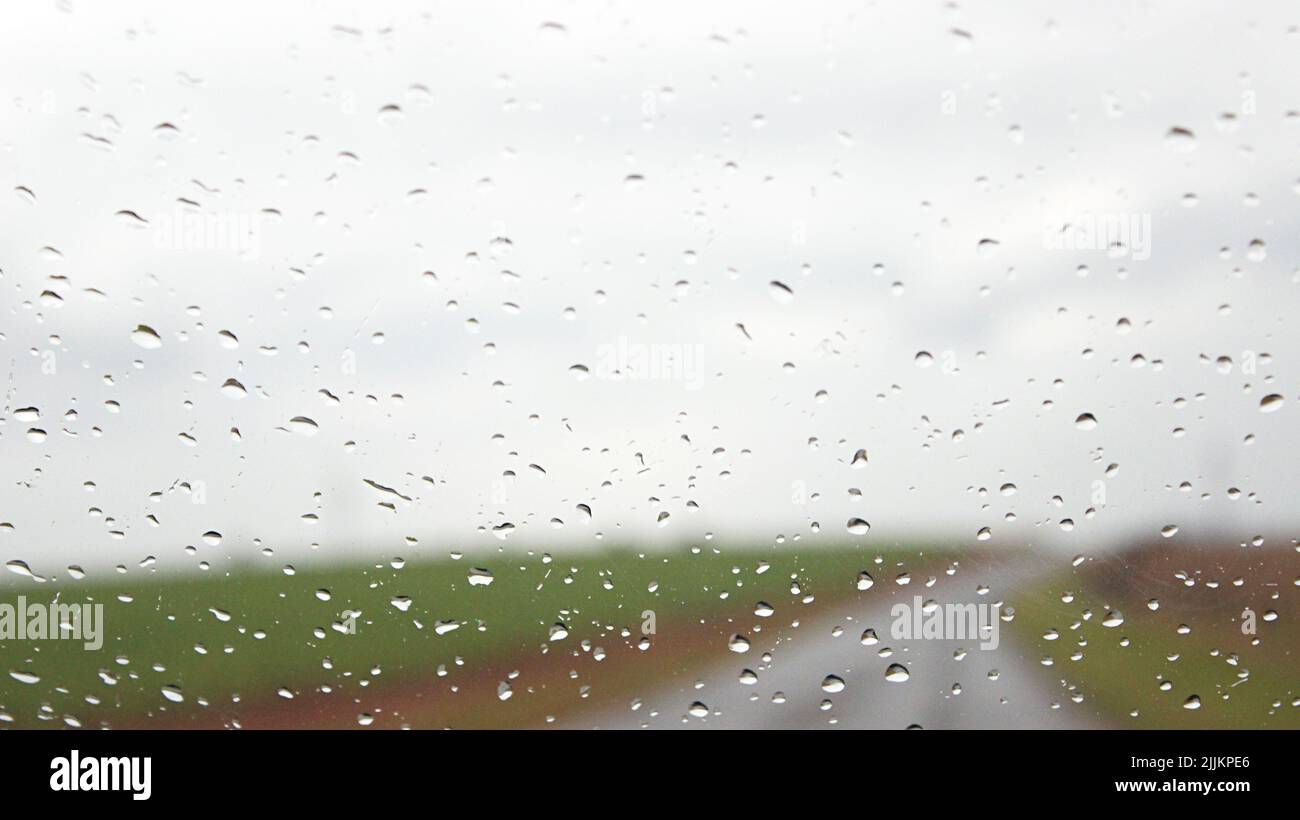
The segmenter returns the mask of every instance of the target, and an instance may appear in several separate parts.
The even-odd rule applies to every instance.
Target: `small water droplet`
[[[1164,144],[1166,148],[1179,153],[1186,153],[1194,150],[1196,146],[1196,137],[1191,130],[1176,126],[1169,129],[1164,138]]]
[[[131,333],[131,338],[134,343],[140,347],[146,349],[159,349],[162,345],[162,340],[156,331],[149,326],[141,324]]]
[[[782,304],[789,304],[794,298],[794,294],[791,288],[780,281],[772,280],[769,284],[769,291],[773,299]]]

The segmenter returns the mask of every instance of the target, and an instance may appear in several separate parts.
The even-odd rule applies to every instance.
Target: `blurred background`
[[[0,602],[104,604],[104,648],[0,635],[0,721],[18,727],[1217,727],[1299,727],[1296,486],[1300,168],[1300,16],[1290,3],[830,3],[790,10],[739,3],[231,3],[194,9],[144,1],[102,6],[67,0],[12,8],[0,37],[0,454]],[[999,604],[1000,644],[892,637],[892,605]]]

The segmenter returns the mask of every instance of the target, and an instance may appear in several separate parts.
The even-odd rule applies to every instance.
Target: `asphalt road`
[[[979,596],[970,580],[942,577],[927,589],[922,578],[905,587],[890,583],[870,603],[841,609],[790,628],[789,615],[779,637],[755,638],[749,651],[740,655],[720,648],[719,655],[700,671],[679,673],[672,683],[647,691],[636,701],[567,719],[564,725],[589,728],[898,728],[953,729],[976,728],[1099,728],[1086,699],[1077,704],[1051,667],[1042,666],[1043,648],[1017,643],[1001,621],[997,648],[981,649],[977,640],[900,640],[890,637],[891,607],[901,601],[912,603],[916,594],[939,603],[991,603],[999,600],[996,589],[1011,590],[1033,579],[1024,569],[1005,569],[989,593]],[[910,672],[906,681],[892,682],[885,678],[891,664],[901,664]],[[826,692],[822,684],[829,674],[843,679],[843,691]],[[867,627],[875,629],[880,643],[865,646],[859,638]],[[755,672],[758,680],[748,685],[739,681],[744,668]],[[763,663],[763,652],[771,652],[771,663]],[[696,703],[706,705],[708,714],[701,714]]]

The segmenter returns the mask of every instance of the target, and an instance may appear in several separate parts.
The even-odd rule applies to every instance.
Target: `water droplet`
[[[1179,153],[1188,153],[1196,148],[1196,137],[1191,130],[1176,126],[1169,129],[1164,138],[1164,144],[1166,148]]]
[[[225,381],[221,387],[221,393],[228,398],[235,399],[244,399],[247,395],[247,390],[242,383],[235,379],[231,378]]]
[[[773,299],[782,304],[788,304],[794,299],[794,293],[790,287],[779,281],[774,280],[769,283],[769,291]]]
[[[298,416],[291,419],[289,423],[290,429],[296,433],[305,436],[313,436],[320,430],[316,422],[310,418],[302,416]]]
[[[460,623],[455,621],[445,620],[441,620],[434,625],[434,630],[437,635],[444,635],[460,628]]]
[[[149,222],[133,211],[129,210],[120,210],[115,213],[115,216],[121,224],[135,228],[143,228],[148,227]]]
[[[140,347],[146,349],[159,349],[162,345],[162,341],[157,332],[147,325],[138,325],[135,330],[131,332],[131,338],[134,343]]]
[[[35,577],[27,563],[21,560],[14,559],[7,562],[6,565],[10,572],[25,577],[33,578]]]

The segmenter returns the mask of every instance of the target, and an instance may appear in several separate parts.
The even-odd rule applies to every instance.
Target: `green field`
[[[94,652],[71,640],[0,640],[0,725],[19,727],[453,727],[538,726],[637,696],[670,679],[688,682],[698,669],[728,658],[728,638],[765,622],[767,644],[796,620],[814,622],[854,601],[877,602],[897,574],[938,575],[956,553],[927,549],[730,548],[710,546],[643,553],[628,549],[565,555],[518,551],[473,558],[302,568],[293,573],[249,571],[180,575],[144,570],[46,582],[14,576],[0,590],[0,602],[103,603],[105,644]],[[1158,610],[1148,608],[1150,579],[1117,584],[1115,577],[1086,567],[1017,588],[1006,638],[1049,658],[1035,685],[1065,688],[1100,725],[1144,727],[1298,727],[1294,610],[1265,622],[1262,615],[1278,604],[1264,592],[1277,584],[1253,584],[1253,591],[1166,589]],[[1259,636],[1242,636],[1234,617],[1247,603],[1260,611]],[[1283,578],[1281,564],[1252,566],[1255,579]],[[863,569],[887,587],[859,592],[855,581]],[[781,615],[769,620],[753,616],[757,601],[769,602]],[[1100,625],[1111,608],[1124,611],[1124,624],[1113,628]],[[995,578],[997,564],[968,555],[964,568],[984,565]],[[1183,709],[1188,694],[1200,695],[1202,709]]]
[[[820,602],[855,594],[858,571],[877,571],[877,553],[858,550],[706,549],[644,554],[623,550],[553,557],[522,552],[482,558],[298,570],[294,574],[245,572],[237,575],[166,576],[161,573],[41,584],[18,578],[0,593],[0,602],[14,602],[20,593],[30,602],[103,603],[106,636],[102,650],[87,651],[75,640],[0,642],[5,679],[0,686],[0,708],[12,725],[149,726],[242,725],[244,714],[274,715],[283,712],[316,725],[350,724],[384,693],[414,691],[442,680],[496,693],[497,679],[479,680],[486,673],[539,663],[550,654],[594,651],[597,644],[634,652],[642,636],[643,612],[654,611],[655,641],[684,637],[687,628],[750,612],[759,599],[782,605],[813,594]],[[463,703],[425,713],[416,723],[452,726],[475,701],[464,696]],[[918,551],[883,558],[885,568],[921,564]],[[654,677],[654,660],[637,659],[631,678]],[[491,571],[489,585],[471,585],[469,578],[475,566]],[[354,634],[346,632],[346,612],[356,612]],[[551,639],[556,624],[562,624],[568,637]],[[164,696],[164,687],[184,698],[176,703]]]
[[[1266,595],[1226,590],[1169,589],[1158,598],[1157,610],[1150,609],[1151,592],[1136,585],[1108,585],[1097,573],[1062,575],[1017,598],[1012,634],[1053,661],[1046,673],[1065,681],[1113,725],[1134,728],[1300,728],[1300,660],[1296,651],[1300,641],[1292,606],[1275,621],[1263,621],[1263,614],[1278,603]],[[1256,635],[1242,635],[1238,614],[1248,605],[1259,613]],[[1101,624],[1113,609],[1123,613],[1124,622],[1111,628]],[[1201,700],[1199,709],[1187,709],[1184,705],[1193,694]],[[1067,591],[1074,594],[1071,602],[1061,600]]]

